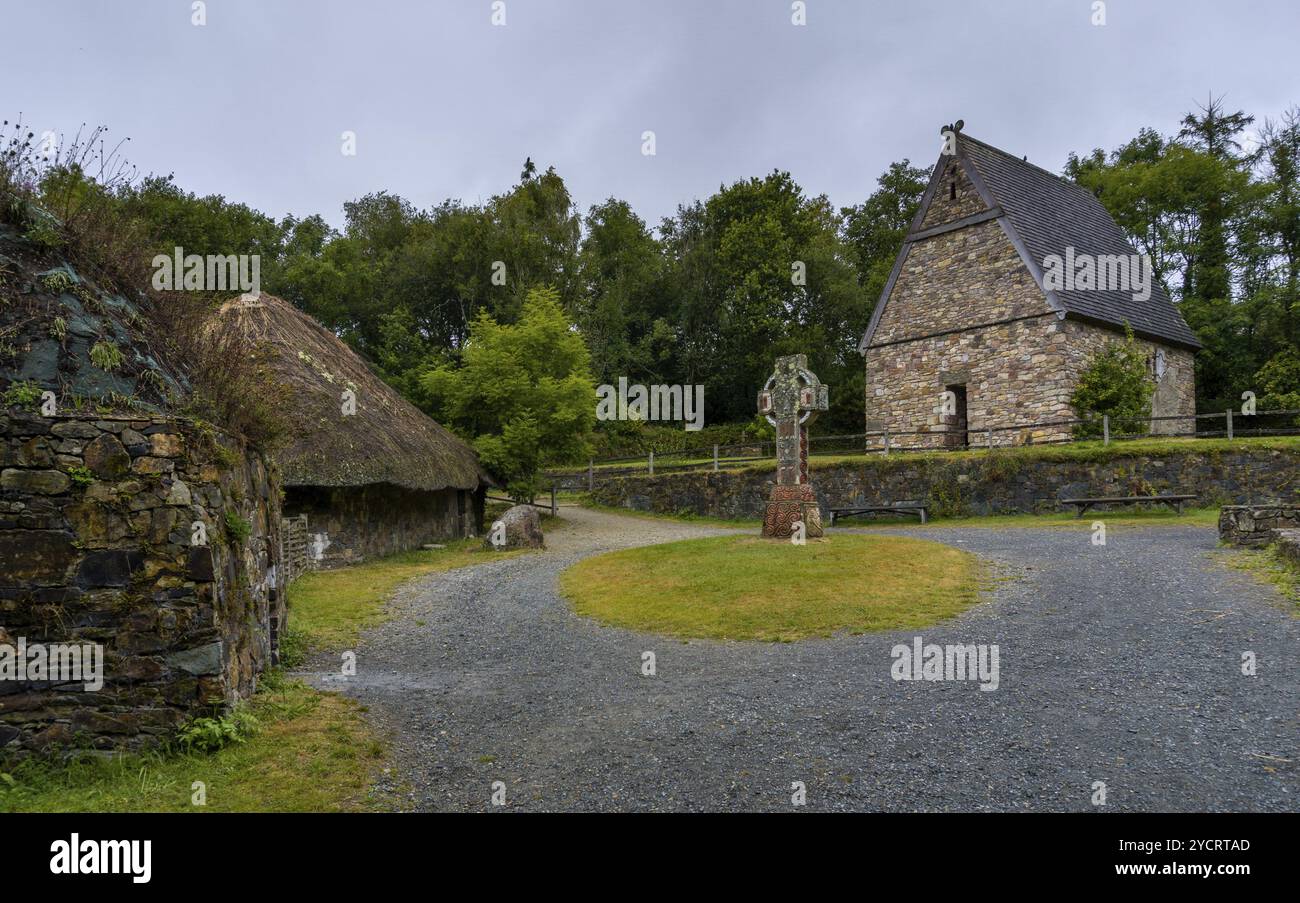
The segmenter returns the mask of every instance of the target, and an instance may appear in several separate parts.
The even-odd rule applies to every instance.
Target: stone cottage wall
[[[946,516],[1057,511],[1060,498],[1169,492],[1195,494],[1201,504],[1288,502],[1294,506],[1300,497],[1300,452],[1293,450],[1243,449],[1214,452],[1181,451],[1162,455],[1110,455],[1089,461],[1066,455],[1037,457],[1010,450],[990,454],[881,456],[851,465],[813,466],[810,476],[826,523],[830,509],[920,499],[929,501],[935,514]],[[730,518],[757,518],[763,515],[775,475],[773,469],[753,469],[732,471],[676,473],[653,477],[620,477],[597,484],[591,498],[598,503],[648,512]]]
[[[339,567],[418,548],[424,544],[477,535],[482,523],[482,501],[480,493],[450,489],[435,491],[410,490],[389,484],[372,484],[358,487],[317,487],[295,486],[286,488],[284,508],[286,517],[306,514],[309,552],[318,568]]]
[[[101,644],[105,686],[87,692],[81,683],[0,680],[0,756],[71,745],[136,749],[155,744],[186,719],[252,693],[259,673],[273,662],[277,630],[284,625],[283,591],[277,580],[279,499],[274,477],[262,457],[233,440],[186,421],[157,417],[40,417],[13,409],[0,415],[0,644]]]

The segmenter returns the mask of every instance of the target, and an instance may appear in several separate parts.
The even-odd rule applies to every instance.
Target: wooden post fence
[[[307,516],[304,514],[290,518],[282,518],[280,539],[281,543],[281,566],[286,586],[312,566],[308,547]]]
[[[715,473],[719,470],[719,444],[713,444],[713,469]]]
[[[1103,415],[1103,444],[1108,446],[1110,439],[1109,415]]]
[[[1233,440],[1234,435],[1233,413],[1232,409],[1228,409],[1225,413],[1226,423],[1226,436],[1228,440]]]

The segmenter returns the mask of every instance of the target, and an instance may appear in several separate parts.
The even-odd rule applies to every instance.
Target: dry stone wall
[[[280,504],[276,478],[261,455],[206,427],[170,417],[97,416],[43,417],[15,408],[0,412],[0,644],[98,644],[103,650],[103,688],[88,692],[82,682],[0,679],[0,756],[76,746],[137,749],[155,744],[190,716],[224,706],[253,691],[259,674],[274,661],[278,632],[285,619],[283,588],[278,578]]]
[[[1300,502],[1287,505],[1254,504],[1225,506],[1220,512],[1219,529],[1221,540],[1233,545],[1250,546],[1264,546],[1276,541],[1278,532],[1300,530]]]
[[[1086,461],[1063,454],[1035,457],[1011,450],[984,454],[878,456],[857,464],[815,465],[811,477],[824,519],[830,509],[917,499],[928,500],[935,514],[947,516],[1056,511],[1061,498],[1169,492],[1195,494],[1200,504],[1300,502],[1300,451],[1243,447],[1239,450],[1210,452],[1183,451],[1158,455],[1113,455]],[[751,469],[734,471],[677,473],[653,477],[620,477],[598,484],[591,498],[598,503],[648,512],[730,518],[761,518],[775,475],[773,469]]]

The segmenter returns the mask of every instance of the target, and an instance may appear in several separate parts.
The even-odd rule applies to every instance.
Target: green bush
[[[774,428],[758,414],[751,421],[707,426],[697,431],[687,431],[680,425],[663,425],[634,420],[619,421],[615,420],[599,422],[591,435],[592,453],[597,460],[607,458],[640,457],[652,451],[659,454],[701,449],[710,450],[714,444],[725,447],[773,440]],[[570,461],[564,463],[581,464],[585,461]]]
[[[43,287],[48,291],[54,294],[60,294],[71,290],[75,284],[73,280],[67,273],[60,270],[56,270],[45,275],[41,279]]]
[[[1088,421],[1074,426],[1073,433],[1076,439],[1098,438],[1103,434],[1102,415],[1110,415],[1113,432],[1145,432],[1145,428],[1134,430],[1135,422],[1150,419],[1154,385],[1150,377],[1145,354],[1136,341],[1130,327],[1123,342],[1109,342],[1094,354],[1080,377],[1070,401],[1078,419]]]
[[[419,383],[434,417],[471,439],[483,465],[506,483],[510,496],[518,500],[531,500],[537,492],[539,468],[558,462],[582,458],[588,449],[584,439],[595,419],[596,396],[591,381],[589,353],[581,335],[572,329],[556,292],[548,288],[529,291],[519,318],[514,324],[499,324],[483,310],[471,325],[470,336],[458,367],[440,361],[422,375]]]

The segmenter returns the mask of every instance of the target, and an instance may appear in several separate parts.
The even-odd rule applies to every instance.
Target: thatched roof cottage
[[[313,559],[323,568],[348,564],[415,548],[430,542],[476,535],[481,531],[485,488],[492,482],[470,447],[409,403],[371,371],[365,362],[332,332],[283,299],[263,293],[243,295],[226,302],[219,310],[220,329],[234,332],[286,390],[283,414],[291,432],[287,445],[275,454],[285,491],[283,510],[286,519],[305,514]]]

